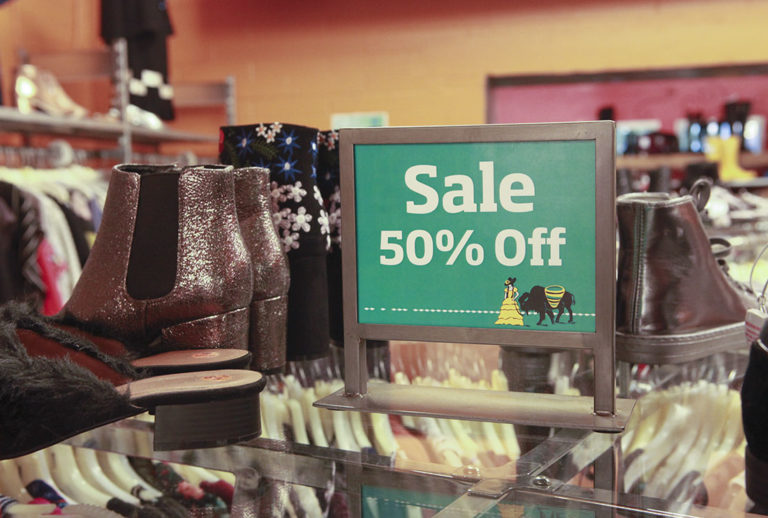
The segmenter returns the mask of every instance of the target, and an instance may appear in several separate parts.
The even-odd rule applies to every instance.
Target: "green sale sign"
[[[595,140],[576,140],[355,144],[354,149],[354,182],[357,265],[357,320],[362,324],[406,325],[594,333],[596,308],[596,151]]]

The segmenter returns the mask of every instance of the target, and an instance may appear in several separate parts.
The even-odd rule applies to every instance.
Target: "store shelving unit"
[[[70,119],[39,113],[23,114],[14,108],[6,107],[0,107],[0,132],[7,133],[19,133],[26,136],[37,135],[53,135],[65,137],[77,137],[108,140],[118,140],[124,133],[123,123],[117,121],[113,122],[91,119]],[[217,142],[216,136],[197,134],[169,129],[157,130],[142,128],[132,128],[131,132],[134,142],[151,143],[155,144],[166,142]]]
[[[108,49],[92,51],[79,51],[37,54],[19,53],[23,62],[33,64],[51,72],[62,81],[89,80],[99,78],[109,78],[114,88],[114,104],[121,116],[119,121],[92,119],[75,119],[53,116],[43,113],[24,114],[13,108],[0,107],[0,132],[22,134],[27,141],[34,135],[45,135],[67,137],[77,137],[116,142],[118,149],[116,155],[120,162],[130,162],[135,143],[157,146],[163,143],[179,142],[184,143],[216,143],[217,135],[204,135],[169,129],[156,130],[133,126],[127,122],[127,107],[129,102],[128,85],[129,74],[126,41],[120,38]],[[183,83],[178,85],[178,107],[200,107],[223,106],[226,111],[227,124],[233,124],[235,119],[235,89],[234,78],[230,77],[222,82],[194,83]]]
[[[707,161],[705,155],[693,153],[675,153],[672,154],[621,155],[617,157],[616,163],[617,169],[644,170],[651,170],[663,167],[668,167],[674,169],[681,169],[692,163]],[[749,169],[764,169],[768,168],[768,153],[755,154],[751,153],[742,153],[740,157],[740,162],[743,167]]]

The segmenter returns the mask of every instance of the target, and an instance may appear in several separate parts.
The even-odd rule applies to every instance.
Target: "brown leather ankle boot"
[[[624,194],[617,199],[619,238],[616,353],[617,359],[637,363],[669,363],[689,361],[721,351],[745,346],[744,321],[750,295],[726,275],[713,254],[692,196],[673,198],[665,193]],[[705,195],[697,200],[702,208],[708,198],[708,187]]]
[[[241,235],[235,206],[234,175],[231,168],[208,169],[203,167],[182,170],[173,166],[120,165],[113,169],[99,232],[83,272],[62,312],[64,320],[123,341],[130,348],[143,355],[164,350],[222,347],[246,349],[248,334],[248,308],[252,298],[252,268],[249,254]]]

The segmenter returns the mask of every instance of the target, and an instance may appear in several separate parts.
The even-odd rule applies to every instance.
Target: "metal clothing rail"
[[[26,167],[39,169],[46,168],[62,168],[74,165],[89,165],[95,162],[112,164],[122,161],[123,156],[119,149],[76,149],[69,142],[62,140],[53,140],[45,147],[25,146],[0,146],[0,166],[21,168]],[[131,157],[134,162],[149,164],[164,164],[173,163],[181,165],[190,165],[216,162],[216,159],[209,157],[198,157],[195,153],[187,152],[176,154],[148,153],[133,152]]]

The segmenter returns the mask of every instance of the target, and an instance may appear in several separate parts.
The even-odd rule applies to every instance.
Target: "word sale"
[[[495,177],[494,163],[490,161],[479,161],[478,166],[480,173],[479,192],[477,198],[475,181],[471,176],[458,174],[444,176],[441,189],[439,185],[437,167],[433,165],[416,165],[408,168],[404,175],[405,186],[414,196],[406,201],[406,214],[422,215],[433,214],[441,207],[445,214],[472,213],[498,213],[499,209],[511,213],[526,213],[534,211],[535,186],[530,176],[522,173],[510,173],[501,178],[497,185]],[[453,232],[447,229],[440,230],[433,234],[425,230],[417,229],[406,233],[401,230],[382,230],[380,236],[380,265],[395,266],[407,261],[416,267],[430,264],[435,256],[435,251],[447,253],[446,266],[452,266],[463,254],[464,262],[473,267],[484,263],[486,247],[481,243],[472,241],[473,229],[465,230],[456,244]],[[538,226],[527,232],[512,228],[506,228],[499,231],[494,238],[493,247],[495,259],[500,265],[510,267],[520,265],[528,259],[529,266],[562,266],[561,247],[566,244],[566,229],[563,225],[550,228]]]

